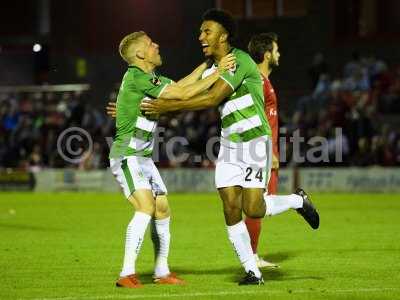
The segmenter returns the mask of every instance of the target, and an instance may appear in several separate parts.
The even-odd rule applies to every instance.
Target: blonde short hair
[[[122,39],[119,45],[119,53],[122,58],[128,63],[132,63],[132,59],[128,54],[128,50],[130,46],[137,43],[140,38],[146,35],[147,34],[143,31],[137,31],[139,32],[134,32],[127,35]]]

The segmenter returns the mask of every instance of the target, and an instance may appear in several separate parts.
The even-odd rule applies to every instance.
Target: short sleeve
[[[247,65],[242,63],[238,63],[236,66],[235,70],[229,70],[224,72],[220,77],[221,78],[227,83],[231,86],[232,90],[234,91],[240,86],[242,82],[245,78],[248,70],[248,66]]]
[[[138,89],[146,95],[153,98],[158,98],[166,87],[173,81],[163,76],[152,76],[154,75],[144,73],[139,76],[138,75],[135,79],[135,84],[137,89]]]

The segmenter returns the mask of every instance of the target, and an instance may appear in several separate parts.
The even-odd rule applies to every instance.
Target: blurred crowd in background
[[[315,55],[313,63],[308,72],[311,80],[312,92],[298,99],[293,117],[287,124],[291,129],[299,128],[303,137],[309,138],[313,136],[323,136],[335,143],[334,128],[343,128],[343,150],[344,164],[360,166],[373,165],[391,166],[400,164],[400,135],[398,114],[400,113],[400,66],[388,66],[386,62],[372,55],[362,56],[357,52],[353,52],[351,60],[343,68],[339,74],[334,74],[331,70],[329,63],[325,61],[323,55],[319,53]]]
[[[297,99],[291,99],[293,108],[279,107],[282,147],[286,148],[281,159],[281,165],[302,166],[330,165],[363,166],[377,165],[388,166],[400,165],[400,132],[399,121],[395,114],[400,113],[400,66],[388,66],[386,62],[372,55],[364,56],[355,52],[349,62],[343,66],[340,74],[334,73],[332,68],[321,53],[316,54],[309,70],[310,86],[304,89],[312,92]],[[86,170],[91,169],[107,168],[110,139],[105,137],[113,137],[115,131],[114,120],[106,115],[104,107],[95,107],[93,103],[104,103],[108,100],[116,100],[117,89],[104,101],[93,101],[89,92],[60,92],[6,93],[0,94],[0,167],[29,169],[33,171],[48,167],[55,168],[72,167]],[[219,114],[217,108],[204,111],[179,113],[162,117],[159,122],[161,140],[160,151],[155,151],[156,159],[161,167],[212,167],[214,163],[212,157],[218,152],[218,144],[214,143],[211,158],[209,148],[207,156],[207,141],[219,136]],[[80,127],[89,133],[93,141],[92,151],[87,151],[87,142],[78,143],[74,146],[84,152],[80,163],[69,162],[62,157],[57,148],[57,139],[64,130],[71,127]],[[296,130],[306,141],[301,144],[300,151],[304,155],[312,147],[317,146],[311,137],[321,136],[327,139],[326,150],[331,158],[330,162],[311,163],[307,158],[304,162],[294,161],[293,148],[290,138]],[[333,157],[339,141],[342,149],[343,162],[335,162]],[[166,143],[176,136],[186,137],[188,145],[179,142]],[[335,128],[342,128],[340,138]],[[167,154],[168,150],[174,154],[174,158]],[[270,80],[274,83],[273,73]]]

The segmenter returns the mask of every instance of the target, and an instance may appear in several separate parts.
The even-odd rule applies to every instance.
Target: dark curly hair
[[[228,33],[228,40],[231,44],[236,38],[237,34],[237,25],[232,15],[229,13],[225,11],[216,9],[209,9],[203,14],[202,19],[204,21],[213,21],[219,23]]]
[[[268,32],[270,33],[264,33],[253,35],[248,45],[248,50],[250,55],[257,64],[261,63],[264,59],[264,55],[266,51],[270,51],[270,53],[273,49],[273,42],[278,42],[278,36],[277,34],[273,32]]]

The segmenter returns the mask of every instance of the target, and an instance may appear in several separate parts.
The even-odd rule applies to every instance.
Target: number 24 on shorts
[[[245,181],[250,181],[252,180],[251,175],[253,173],[253,169],[251,167],[247,167],[249,168],[246,168],[246,172]],[[254,177],[256,178],[254,179],[258,179],[261,183],[263,179],[262,169],[258,169],[258,170]]]

